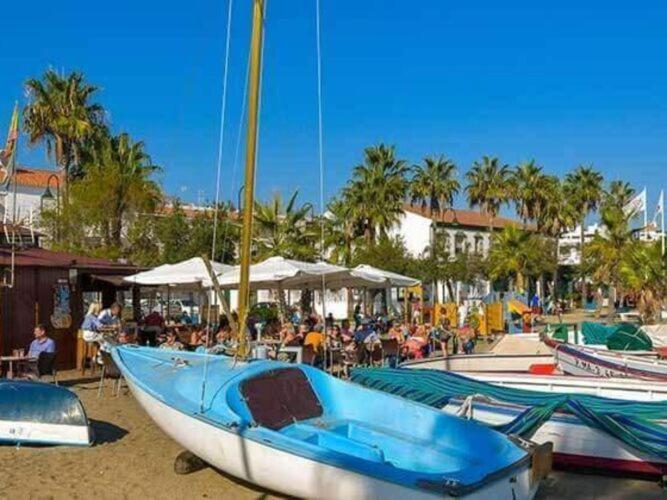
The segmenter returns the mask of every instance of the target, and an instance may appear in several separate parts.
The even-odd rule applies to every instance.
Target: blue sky
[[[546,2],[492,1],[449,2],[443,1],[321,0],[322,10],[326,192],[329,196],[345,183],[352,167],[360,161],[363,147],[380,142],[395,144],[400,156],[414,163],[427,154],[442,153],[454,159],[463,174],[474,160],[485,154],[496,155],[510,165],[533,157],[550,172],[562,173],[580,163],[593,164],[609,178],[624,178],[639,187],[648,185],[651,206],[666,180],[667,148],[667,6],[666,2],[563,1],[542,6]],[[154,161],[165,168],[161,180],[166,190],[190,200],[213,198],[227,2],[218,0],[195,0],[189,3],[151,0],[119,0],[108,2],[35,0],[28,5],[12,1],[3,6],[3,27],[0,42],[0,125],[4,131],[15,99],[24,102],[23,82],[49,68],[83,71],[90,81],[100,86],[99,100],[108,110],[112,127],[145,141]],[[299,189],[305,199],[317,201],[315,0],[269,0],[265,52],[258,188],[259,197]],[[223,197],[236,197],[244,155],[233,168],[246,66],[250,19],[250,0],[235,0],[223,178]],[[48,165],[42,148],[21,150],[21,162],[36,166]]]

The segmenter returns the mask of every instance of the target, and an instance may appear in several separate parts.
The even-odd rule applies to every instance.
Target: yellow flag
[[[7,169],[13,168],[12,162],[13,163],[12,159],[15,153],[18,140],[19,130],[19,112],[18,103],[16,103],[13,111],[6,143],[5,148],[0,151],[0,164]],[[10,173],[9,171],[7,177],[8,177]]]

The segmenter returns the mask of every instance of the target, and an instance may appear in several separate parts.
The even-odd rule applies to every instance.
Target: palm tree
[[[142,141],[134,142],[127,133],[122,133],[117,136],[102,135],[94,148],[88,150],[85,166],[86,174],[82,182],[77,188],[83,196],[86,190],[90,196],[95,192],[89,188],[89,183],[102,183],[105,196],[100,202],[104,206],[102,211],[104,230],[108,244],[117,247],[121,246],[125,222],[130,214],[140,212],[151,212],[161,199],[161,192],[158,185],[151,178],[160,168],[152,163],[150,156],[145,151],[145,146]]]
[[[86,83],[82,74],[75,72],[61,78],[54,70],[47,70],[41,79],[29,79],[25,85],[30,100],[23,111],[24,121],[23,126],[29,137],[29,143],[33,145],[45,141],[47,153],[65,173],[68,181],[83,174],[79,169],[82,149],[86,142],[98,128],[103,127],[104,115],[103,108],[98,104],[90,102],[98,87]]]
[[[578,214],[580,226],[580,253],[582,256],[582,264],[585,241],[585,221],[590,212],[596,210],[603,196],[603,176],[590,166],[579,166],[572,172],[568,173],[565,179],[565,191],[571,202]],[[587,296],[587,287],[585,271],[582,276],[582,308],[585,307]]]
[[[366,148],[364,152],[364,163],[354,167],[352,178],[343,190],[343,198],[346,204],[355,207],[353,215],[363,229],[364,238],[369,246],[374,243],[378,235],[386,235],[387,231],[397,223],[403,210],[403,204],[407,188],[406,174],[408,170],[405,160],[396,159],[394,146],[381,145]]]
[[[350,267],[352,262],[354,249],[354,242],[356,238],[353,213],[355,208],[347,204],[340,198],[334,198],[329,204],[327,212],[324,217],[325,236],[324,240],[325,250],[329,260],[346,267]]]
[[[479,207],[481,213],[485,213],[489,215],[489,232],[492,233],[493,229],[493,221],[499,211],[502,204],[507,203],[509,199],[509,177],[510,171],[508,165],[500,165],[499,158],[484,156],[481,162],[476,161],[466,175],[468,183],[465,190],[467,194],[470,207]]]
[[[622,210],[631,200],[635,194],[635,189],[627,182],[620,180],[614,180],[609,183],[608,190],[604,193],[603,200],[604,204],[616,207]]]
[[[660,319],[660,315],[667,292],[667,263],[662,253],[660,244],[646,245],[636,241],[631,250],[626,253],[622,263],[620,272],[625,286],[639,297],[638,306],[644,322],[649,323]]]
[[[632,251],[637,242],[633,237],[630,221],[632,214],[626,214],[621,206],[603,204],[600,212],[602,225],[605,230],[595,235],[591,242],[586,246],[584,256],[586,263],[586,267],[592,270],[591,275],[594,282],[599,285],[611,284],[616,294],[620,293],[622,285],[621,266],[627,254]]]
[[[412,204],[419,203],[422,209],[428,208],[431,219],[431,248],[433,252],[437,216],[452,208],[454,196],[459,192],[460,184],[456,177],[457,167],[451,160],[441,157],[424,157],[424,166],[414,165],[413,170],[413,176],[409,186]],[[436,303],[438,300],[438,293],[436,281],[432,285]]]
[[[494,279],[505,277],[510,278],[514,288],[521,293],[525,290],[527,277],[537,275],[547,268],[553,266],[554,262],[549,257],[549,251],[543,239],[536,235],[512,225],[510,225],[493,235],[493,242],[489,253],[488,268],[490,276]]]
[[[575,226],[578,216],[564,191],[564,186],[557,176],[545,176],[542,187],[542,193],[543,203],[536,215],[537,229],[544,236],[552,239],[556,260],[558,256],[558,242],[561,235],[566,231]],[[557,297],[558,279],[558,265],[553,268],[553,288],[552,293],[554,301]]]
[[[280,194],[275,194],[271,200],[266,203],[255,202],[254,217],[254,232],[255,256],[259,261],[272,256],[281,256],[287,258],[303,260],[314,260],[317,254],[317,249],[315,243],[317,239],[317,232],[312,220],[308,218],[314,207],[309,203],[297,206],[298,191],[295,191],[285,204]]]
[[[510,174],[509,185],[510,197],[515,201],[518,216],[521,218],[525,225],[529,220],[535,220],[545,203],[544,193],[546,177],[542,172],[542,167],[538,166],[533,160],[519,164]]]

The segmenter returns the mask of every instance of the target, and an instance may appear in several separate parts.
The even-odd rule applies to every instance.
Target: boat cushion
[[[309,381],[303,371],[298,368],[282,368],[284,369],[271,370],[249,379],[241,383],[240,390],[247,404],[254,421],[259,425],[275,430],[282,428],[295,422],[320,417],[323,412],[322,406]]]

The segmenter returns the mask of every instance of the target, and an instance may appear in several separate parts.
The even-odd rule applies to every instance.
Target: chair
[[[312,345],[304,345],[302,349],[302,363],[304,364],[313,365],[316,357],[316,353]]]
[[[100,351],[100,356],[103,364],[98,389],[98,398],[101,397],[104,387],[105,379],[115,380],[112,387],[112,393],[115,397],[119,395],[122,384],[122,375],[112,358],[110,353],[106,351]]]
[[[374,344],[371,351],[369,353],[370,363],[368,363],[372,366],[381,366],[383,362],[384,356],[383,352],[383,348],[381,344]]]
[[[96,359],[98,355],[99,350],[99,346],[97,342],[87,342],[82,339],[83,344],[82,348],[83,352],[81,362],[81,375],[85,375],[87,365],[90,369],[91,374],[94,374],[97,368],[97,364]]]
[[[37,371],[39,378],[46,375],[51,375],[53,378],[53,383],[57,385],[57,372],[55,364],[57,353],[41,352],[38,357],[37,362]]]

